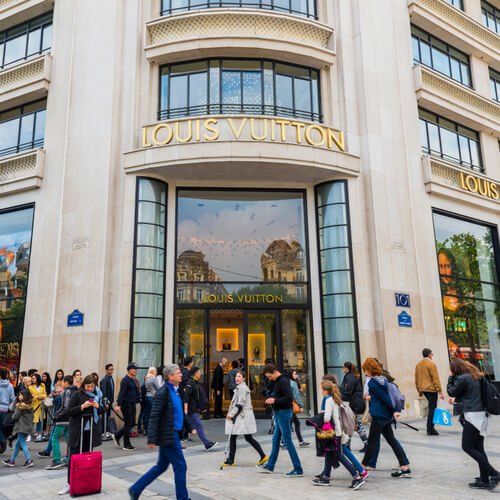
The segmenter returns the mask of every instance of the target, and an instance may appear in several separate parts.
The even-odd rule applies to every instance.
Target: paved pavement
[[[261,474],[254,467],[258,455],[243,440],[239,440],[235,466],[221,471],[219,466],[224,452],[223,420],[206,422],[207,436],[221,442],[215,451],[206,452],[195,436],[185,451],[188,467],[188,484],[192,500],[261,500],[301,499],[307,500],[327,498],[396,499],[500,499],[500,486],[492,492],[471,490],[467,485],[478,473],[477,465],[460,449],[460,426],[454,418],[453,427],[440,429],[441,436],[429,437],[424,432],[425,426],[422,420],[411,421],[421,432],[417,432],[398,424],[397,435],[404,447],[411,462],[412,479],[394,479],[390,477],[391,467],[397,463],[391,449],[383,442],[378,466],[361,489],[353,491],[348,488],[352,479],[344,468],[337,469],[331,487],[321,488],[312,485],[311,478],[322,469],[322,459],[316,457],[314,446],[298,449],[304,468],[305,477],[290,479],[283,476],[292,468],[287,452],[281,451],[274,475]],[[50,461],[36,457],[36,452],[42,448],[40,444],[30,443],[36,467],[26,470],[21,467],[25,457],[18,458],[18,466],[14,468],[0,467],[0,500],[38,500],[59,498],[56,493],[65,485],[66,469],[47,472],[44,468]],[[155,462],[157,453],[148,450],[144,437],[132,440],[138,450],[130,454],[115,447],[112,442],[104,443],[100,449],[103,453],[103,489],[101,494],[84,497],[90,499],[128,499],[127,488]],[[144,498],[175,498],[173,474],[170,469],[144,492]],[[493,430],[486,443],[487,452],[493,465],[500,469],[500,417],[494,417]],[[258,421],[258,438],[266,452],[270,451],[271,437],[267,433],[269,421]],[[360,438],[354,437],[352,450],[358,450],[361,446]],[[313,442],[312,431],[308,427],[304,432],[305,438]],[[7,451],[2,458],[8,457]]]

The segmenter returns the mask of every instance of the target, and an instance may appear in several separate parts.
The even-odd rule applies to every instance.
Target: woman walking
[[[37,373],[34,373],[31,378],[31,385],[29,386],[29,390],[33,398],[34,414],[33,423],[36,424],[36,435],[35,442],[43,441],[42,434],[42,405],[43,401],[47,396],[45,385],[42,382],[41,376]]]
[[[462,449],[479,464],[480,477],[476,478],[475,482],[469,483],[469,487],[473,488],[491,490],[500,482],[500,473],[492,467],[484,450],[484,439],[488,433],[489,421],[489,416],[486,414],[482,397],[482,379],[484,375],[473,364],[455,357],[450,364],[450,375],[447,386],[447,391],[453,403],[460,409],[460,422],[463,428],[462,441]]]
[[[17,439],[14,451],[11,458],[3,461],[4,465],[11,467],[15,466],[15,460],[21,448],[26,458],[24,465],[25,468],[32,467],[33,463],[26,441],[27,436],[31,434],[33,427],[33,399],[31,393],[28,389],[22,389],[19,394],[12,420],[14,422],[13,435],[17,434]]]
[[[300,408],[299,412],[301,413],[304,409],[304,405],[300,393],[300,386],[299,381],[296,370],[288,370],[287,374],[290,380],[290,384],[294,401],[298,406]],[[299,442],[299,447],[307,447],[310,443],[305,441],[302,436],[301,431],[300,425],[300,421],[294,409],[291,421],[291,425],[295,427],[295,432]]]
[[[156,393],[159,389],[159,384],[157,378],[157,371],[156,367],[150,367],[145,377],[144,381],[144,385],[145,393],[141,403],[141,410],[139,418],[138,427],[143,426],[143,432],[147,436],[149,419],[151,411],[153,398]],[[142,387],[141,390],[142,393]]]
[[[69,494],[70,488],[70,482],[71,456],[81,452],[88,452],[102,443],[102,437],[99,419],[103,412],[102,408],[96,400],[95,387],[95,379],[93,375],[87,375],[83,380],[79,389],[73,393],[70,399],[67,413],[69,416],[68,439],[68,453],[67,484],[59,493],[59,495]],[[82,418],[84,418],[83,426],[83,435],[81,437]],[[91,429],[92,424],[92,444],[90,441]]]
[[[363,443],[363,448],[359,451],[363,454],[366,450],[368,438],[366,429],[360,420],[365,410],[365,401],[363,398],[363,389],[360,378],[360,374],[356,366],[351,362],[345,362],[343,366],[344,375],[340,390],[341,390],[342,400],[348,403],[356,418],[357,424],[357,428],[356,430]]]
[[[230,436],[230,445],[229,454],[222,466],[233,466],[237,444],[237,439],[239,435],[243,435],[245,439],[257,452],[260,458],[256,465],[264,465],[268,460],[261,446],[252,435],[256,433],[257,429],[251,398],[250,391],[246,383],[246,376],[242,371],[238,371],[235,377],[236,388],[227,413],[225,428],[225,434]]]
[[[403,477],[407,478],[411,477],[411,471],[408,466],[409,462],[404,453],[401,446],[395,439],[392,427],[393,420],[399,418],[399,413],[395,412],[388,390],[388,381],[383,375],[381,377],[382,369],[379,363],[373,358],[367,358],[362,366],[363,371],[370,377],[368,384],[368,393],[370,400],[369,412],[372,418],[368,440],[367,449],[363,458],[362,465],[365,469],[376,450],[381,435],[383,435],[395,454],[399,462],[400,469],[393,472],[391,475],[396,478]]]

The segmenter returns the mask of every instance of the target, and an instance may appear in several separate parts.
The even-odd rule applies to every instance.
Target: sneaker
[[[286,445],[282,442],[281,441],[280,447],[281,449],[285,449],[286,447]]]
[[[209,444],[205,446],[206,451],[208,451],[215,448],[216,447],[218,443],[216,442],[209,442]]]
[[[479,480],[480,481],[477,480],[473,483],[469,483],[469,488],[480,489],[491,490],[495,488],[496,484],[495,485],[492,481],[486,482]]]
[[[268,456],[264,456],[261,460],[258,461],[256,465],[264,465],[268,460]]]
[[[134,451],[137,449],[134,446],[130,445],[128,446],[124,446],[122,449],[122,450],[127,451]]]
[[[65,495],[69,494],[70,490],[70,486],[68,482],[58,493],[58,495]]]
[[[489,477],[490,481],[490,483],[492,483],[496,485],[500,482],[500,472],[499,474],[492,476]]]
[[[41,458],[48,458],[50,457],[50,453],[48,453],[45,451],[40,451],[42,452],[38,452],[37,455]]]
[[[129,496],[131,500],[135,500],[139,499],[139,497],[129,486],[128,490]]]
[[[43,438],[41,436],[37,436],[34,441],[35,442],[42,442],[43,440]]]
[[[326,478],[321,474],[320,473],[319,477],[315,477],[312,481],[313,484],[319,486],[330,486],[330,480]]]
[[[366,479],[369,475],[369,473],[366,469],[361,475],[362,480],[363,479]]]
[[[120,439],[118,438],[116,434],[112,434],[112,438],[116,446],[120,448],[121,447],[120,443]]]
[[[355,490],[359,488],[366,483],[365,482],[360,476],[360,478],[356,478],[352,480],[352,483],[350,487],[348,487]]]
[[[274,472],[266,466],[265,465],[261,465],[257,464],[256,467],[260,472],[265,473],[271,474]]]
[[[7,466],[12,467],[16,466],[15,465],[15,462],[13,460],[9,459],[7,460],[3,460],[2,463]]]
[[[302,471],[298,471],[294,469],[295,470],[290,471],[289,473],[285,474],[285,477],[291,478],[292,477],[303,477],[303,475],[304,475]]]
[[[65,465],[61,462],[58,462],[52,461],[52,463],[44,468],[47,470],[54,470],[65,467],[63,466]]]
[[[32,438],[32,437],[30,433],[27,437],[26,441],[29,442],[31,442]],[[13,446],[11,445],[10,445],[11,447]]]
[[[130,438],[136,438],[138,437],[138,433],[134,432],[130,432],[129,435]]]
[[[235,466],[235,463],[232,461],[226,460],[225,462],[221,463],[221,466],[226,467]]]
[[[22,466],[26,468],[33,467],[34,463],[32,459],[29,459],[31,460],[27,460],[24,464],[24,465]]]
[[[391,476],[395,478],[411,478],[411,471],[409,468],[405,470],[401,469],[400,469],[392,473]]]
[[[303,441],[299,443],[299,446],[302,447],[306,447],[310,445],[310,443],[305,441]]]

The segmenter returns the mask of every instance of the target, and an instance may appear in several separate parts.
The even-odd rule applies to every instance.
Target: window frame
[[[500,9],[498,9],[494,6],[484,0],[481,0],[481,4],[482,24],[493,31],[500,34]],[[489,18],[487,14],[493,15],[494,19],[495,26],[493,27],[489,25]]]
[[[458,9],[462,11],[464,11],[464,9],[463,0],[444,0],[448,3]]]
[[[493,95],[493,90],[490,86],[490,88],[492,92],[491,98],[497,102],[500,102],[500,73],[490,67],[489,69],[490,83],[491,85],[494,81],[495,83],[495,95]]]

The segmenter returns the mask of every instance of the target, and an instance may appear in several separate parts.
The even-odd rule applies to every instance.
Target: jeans
[[[291,433],[291,427],[290,423],[293,412],[292,409],[286,410],[275,410],[275,428],[272,440],[272,450],[269,459],[265,467],[272,471],[274,468],[279,454],[281,441],[282,439],[293,463],[294,470],[301,473],[303,472],[300,460],[292,440]]]
[[[3,422],[8,412],[0,411],[0,443],[2,443],[6,440],[5,436],[2,431]]]
[[[405,466],[409,464],[409,462],[400,444],[396,441],[392,427],[392,422],[381,424],[374,419],[370,427],[369,437],[367,447],[367,449],[362,462],[364,464],[368,464],[375,453],[377,446],[377,442],[380,447],[380,435],[383,435],[398,459],[400,466]]]
[[[206,448],[210,443],[210,442],[206,436],[204,430],[203,426],[201,422],[197,413],[187,414],[187,418],[191,427],[195,429],[200,439],[205,446]]]
[[[422,392],[426,398],[428,402],[428,406],[427,427],[427,432],[431,432],[434,431],[434,426],[433,421],[434,411],[437,407],[438,393],[436,392]]]
[[[52,438],[54,431],[54,427],[53,427],[50,435],[49,438],[47,446],[45,450],[45,452],[49,455],[51,454],[53,446],[52,442]]]
[[[484,437],[480,435],[479,431],[470,423],[464,420],[463,424],[462,445],[462,449],[478,463],[479,467],[481,480],[485,482],[489,482],[489,476],[496,476],[498,473],[490,464],[484,449]]]
[[[153,397],[146,396],[141,404],[141,409],[138,421],[138,428],[143,427],[147,433],[148,428],[148,424],[152,406]]]
[[[57,463],[61,463],[61,457],[60,444],[59,439],[63,434],[67,443],[68,437],[68,427],[56,424],[53,429],[51,439],[50,441],[52,445],[53,453],[53,461]]]
[[[346,458],[351,462],[354,467],[355,471],[360,474],[364,473],[364,469],[360,463],[351,451],[347,446],[343,444],[342,447],[342,451]]]
[[[36,423],[36,433],[39,434],[42,432],[42,422],[41,420]]]
[[[170,463],[173,467],[176,493],[177,500],[189,500],[186,482],[186,476],[187,466],[183,454],[179,436],[175,432],[174,442],[170,447],[159,447],[158,462],[145,474],[134,483],[130,488],[138,497],[144,489],[167,469]]]
[[[30,454],[26,441],[27,434],[21,433],[17,433],[17,439],[13,454],[11,458],[12,461],[15,461],[17,456],[19,452],[21,448],[23,452],[27,461],[31,460]]]
[[[377,464],[378,457],[380,450],[380,436],[379,439],[376,445],[375,451],[371,458],[367,464],[369,466],[375,469]],[[404,456],[406,463],[409,464],[409,461],[406,455],[404,450],[398,440],[394,437],[394,439],[397,445],[401,450],[401,451]]]
[[[119,439],[123,436],[123,441],[124,447],[128,447],[131,446],[130,438],[129,436],[131,428],[135,425],[136,408],[134,403],[124,401],[121,407],[124,423],[122,429],[116,433],[116,438]]]
[[[255,440],[251,434],[244,434],[244,438],[257,452],[260,456],[261,461],[265,457],[265,453],[264,453],[260,444]],[[238,435],[231,435],[230,442],[230,448],[228,460],[229,463],[233,463],[236,451],[236,446]]]
[[[357,470],[353,464],[344,453],[343,453],[338,456],[338,461],[346,468],[353,478],[358,476]],[[323,473],[322,473],[324,477],[329,478],[330,476],[333,465],[333,461],[330,454],[325,454],[325,463]]]

